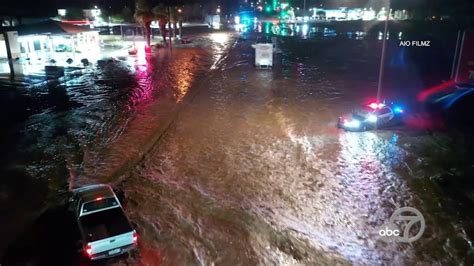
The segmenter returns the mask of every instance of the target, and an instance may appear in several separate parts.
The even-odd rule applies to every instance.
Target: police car
[[[402,121],[404,110],[403,108],[397,105],[393,104],[388,105],[384,103],[378,103],[374,102],[367,105],[357,109],[348,114],[341,116],[338,121],[337,126],[347,131],[364,131],[384,127],[398,123]]]

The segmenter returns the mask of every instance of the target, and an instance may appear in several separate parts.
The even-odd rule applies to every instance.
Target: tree
[[[85,19],[85,17],[82,9],[76,8],[70,8],[66,10],[66,13],[65,18],[68,20],[81,20]]]
[[[178,22],[180,19],[180,15],[178,11],[180,9],[177,7],[169,7],[170,23],[170,29],[173,28],[173,37],[176,37],[176,31],[178,23]],[[171,35],[170,33],[170,37],[171,39]],[[172,28],[171,26],[172,24]]]
[[[136,21],[142,25],[146,31],[147,49],[151,48],[150,47],[151,37],[151,29],[150,25],[153,20],[157,19],[159,22],[160,31],[163,38],[165,45],[166,43],[166,25],[169,21],[171,30],[171,22],[175,25],[174,29],[181,18],[177,7],[171,7],[171,5],[166,6],[165,4],[161,3],[155,6],[151,10],[147,0],[136,0],[135,17]],[[165,3],[178,3],[175,1],[165,1]],[[170,34],[170,40],[171,38],[171,32]]]
[[[154,15],[149,6],[146,0],[136,0],[135,14],[135,18],[137,22],[145,28],[146,45],[146,49],[150,51],[151,41],[151,23],[154,19]]]
[[[129,7],[125,6],[121,11],[121,15],[123,18],[125,22],[133,22],[134,20],[134,15],[132,11]]]
[[[162,36],[164,44],[166,44],[166,24],[167,24],[169,20],[169,16],[168,12],[167,7],[162,4],[158,4],[160,5],[155,6],[152,11],[156,19],[158,19],[159,24],[160,32]]]

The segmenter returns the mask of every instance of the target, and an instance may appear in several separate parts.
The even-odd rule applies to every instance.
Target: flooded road
[[[167,124],[165,119],[173,120],[173,113],[193,84],[224,56],[225,48],[222,40],[212,41],[213,35],[204,33],[192,37],[193,42],[171,52],[165,50],[153,56],[140,53],[136,56],[113,58],[105,58],[96,65],[80,69],[67,69],[65,78],[47,79],[43,76],[18,76],[13,82],[0,83],[2,97],[2,122],[7,121],[10,126],[1,131],[0,145],[2,149],[0,167],[0,204],[2,211],[0,220],[3,225],[0,231],[5,238],[0,244],[0,257],[9,254],[23,253],[24,238],[31,236],[36,222],[48,215],[48,210],[62,206],[67,198],[68,189],[83,184],[113,181],[114,173],[135,157],[132,151],[146,150],[146,142],[154,143],[142,132],[153,132],[159,126]],[[128,157],[107,161],[112,148],[127,149]],[[141,133],[131,134],[134,129]],[[143,130],[133,125],[144,126]],[[129,135],[136,143],[130,142]],[[26,260],[30,257],[23,255]]]
[[[377,229],[388,220],[394,210],[403,206],[413,206],[423,211],[424,206],[410,185],[411,169],[404,160],[408,153],[396,144],[397,134],[392,132],[345,133],[336,129],[335,122],[339,114],[346,112],[367,96],[371,84],[375,84],[375,75],[366,79],[352,79],[354,72],[345,72],[346,65],[334,65],[330,51],[325,59],[328,67],[313,58],[300,58],[283,55],[275,70],[255,70],[252,64],[253,57],[249,42],[241,39],[231,52],[197,89],[197,94],[181,112],[162,138],[145,154],[135,169],[121,177],[118,185],[125,194],[126,209],[132,220],[136,222],[141,236],[139,254],[128,260],[133,264],[146,265],[160,264],[167,265],[285,265],[384,264],[441,263],[453,260],[450,247],[446,246],[443,254],[438,257],[422,247],[449,232],[436,226],[429,214],[424,214],[430,227],[426,237],[412,245],[382,242],[378,239]]]
[[[139,55],[135,58],[109,62],[98,75],[93,71],[64,85],[72,102],[81,105],[66,112],[48,111],[28,119],[26,128],[36,132],[24,134],[38,137],[30,150],[47,154],[37,155],[38,160],[29,160],[27,172],[39,179],[50,178],[43,194],[60,199],[67,188],[94,183],[110,183],[123,194],[124,209],[139,231],[139,249],[128,256],[103,262],[107,264],[152,265],[317,265],[442,264],[462,261],[469,233],[451,228],[460,226],[442,210],[430,207],[419,195],[436,195],[430,188],[414,186],[416,162],[398,139],[406,133],[398,131],[384,131],[349,133],[337,130],[336,119],[375,93],[377,73],[377,55],[366,56],[371,48],[356,40],[320,42],[318,52],[305,54],[287,38],[282,40],[284,54],[277,56],[274,70],[256,70],[253,66],[252,35],[247,39],[234,33],[218,32],[204,35],[191,46],[161,51],[155,56]],[[388,220],[395,209],[403,206],[411,206],[421,210],[427,221],[427,230],[423,238],[412,244],[386,243],[378,240],[377,229]],[[35,196],[42,208],[51,204],[51,199]],[[66,172],[55,172],[54,164],[65,164]],[[12,224],[15,216],[10,213],[9,220]],[[456,238],[450,238],[454,231],[458,232]]]

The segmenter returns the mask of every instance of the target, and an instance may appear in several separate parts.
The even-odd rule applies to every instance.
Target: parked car
[[[68,45],[62,44],[60,44],[56,46],[55,49],[56,52],[70,52],[71,50],[71,49]]]

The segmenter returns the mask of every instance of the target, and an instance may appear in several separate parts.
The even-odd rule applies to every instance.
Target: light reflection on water
[[[326,255],[336,259],[340,255],[351,262],[363,264],[401,263],[418,260],[412,248],[395,244],[380,244],[374,234],[376,228],[388,219],[395,207],[414,204],[412,192],[397,169],[406,154],[380,133],[345,133],[334,130],[334,113],[342,112],[340,103],[345,93],[343,88],[336,89],[332,81],[320,73],[322,66],[317,67],[310,62],[293,59],[289,64],[293,66],[287,79],[279,79],[275,72],[248,71],[247,66],[239,66],[228,70],[219,69],[219,75],[210,79],[208,85],[182,113],[175,126],[159,146],[147,155],[143,164],[126,179],[124,186],[129,202],[131,217],[140,222],[140,228],[145,236],[142,243],[145,254],[136,260],[146,265],[158,254],[169,264],[215,263],[234,264],[240,262],[244,264],[324,264]],[[297,245],[298,241],[309,241],[303,246]],[[193,255],[176,256],[177,253]]]
[[[235,27],[237,31],[245,33],[250,31],[267,34],[270,34],[288,37],[298,37],[303,39],[322,38],[332,38],[340,36],[351,39],[362,40],[367,37],[367,31],[341,31],[339,32],[330,26],[320,26],[308,23],[266,22],[260,22],[253,23],[248,25],[240,24]],[[383,32],[377,32],[377,40],[382,40]],[[401,40],[403,36],[403,32],[398,32],[396,37]],[[387,40],[390,40],[390,33],[388,33]]]
[[[151,266],[158,261],[168,265],[193,264],[253,265],[258,264],[325,264],[322,258],[326,255],[362,264],[402,263],[419,259],[411,247],[378,244],[370,233],[387,219],[395,205],[412,205],[414,196],[396,169],[406,154],[378,133],[345,133],[334,130],[334,117],[344,109],[344,95],[354,89],[354,81],[337,75],[336,79],[320,69],[327,67],[311,61],[302,61],[292,58],[286,64],[291,67],[283,78],[276,72],[257,72],[247,69],[249,62],[234,65],[235,69],[225,70],[227,49],[232,46],[232,38],[226,33],[214,33],[206,37],[210,54],[191,48],[180,51],[162,51],[152,58],[140,55],[129,62],[128,68],[117,61],[112,62],[96,75],[84,76],[83,81],[67,85],[72,98],[85,106],[65,118],[74,125],[82,125],[60,131],[82,137],[87,128],[99,133],[94,143],[86,141],[80,145],[87,145],[82,166],[87,169],[79,179],[71,173],[71,181],[123,183],[126,199],[126,210],[137,224],[142,236],[138,256],[129,260]],[[210,65],[218,78],[210,77],[200,96],[180,116],[161,144],[144,156],[139,145],[147,141],[162,122],[161,118],[170,114],[162,111],[170,109],[188,93],[198,73],[204,73]],[[54,149],[46,146],[56,140],[55,133],[41,126],[59,127],[61,123],[53,124],[48,114],[44,114],[29,125],[36,130],[44,130],[41,149],[54,154]],[[128,175],[119,180],[110,179],[121,159],[131,159],[144,157],[144,161]],[[309,33],[329,36],[336,33],[326,28],[310,28]],[[304,33],[302,26],[297,30],[285,25],[280,34]],[[96,146],[108,146],[106,155],[94,150]],[[328,65],[339,65],[341,61],[333,60]],[[266,24],[262,28],[271,30],[272,24]],[[345,86],[336,86],[335,81],[342,81]]]
[[[206,87],[183,113],[160,145],[148,155],[141,166],[128,177],[124,186],[130,200],[132,217],[140,222],[140,229],[147,233],[142,249],[156,251],[169,264],[215,263],[234,264],[301,264],[322,265],[324,255],[363,265],[425,263],[432,264],[437,258],[417,254],[415,247],[395,243],[387,244],[377,241],[376,231],[398,206],[419,206],[419,200],[408,184],[408,176],[403,170],[406,154],[393,139],[382,132],[348,133],[337,131],[334,123],[337,115],[346,111],[345,101],[367,88],[367,81],[358,82],[339,73],[331,77],[331,65],[341,61],[330,59],[325,66],[314,60],[299,59],[288,55],[287,72],[251,70],[241,51],[237,50],[236,58],[246,62],[229,69],[216,67],[217,75],[209,80]],[[144,255],[137,259],[142,264],[150,263],[151,259]],[[421,246],[427,245],[432,238],[426,238],[416,243]],[[434,227],[432,235],[436,236],[442,230]],[[298,240],[309,244],[295,245]],[[176,253],[189,255],[176,257]]]

